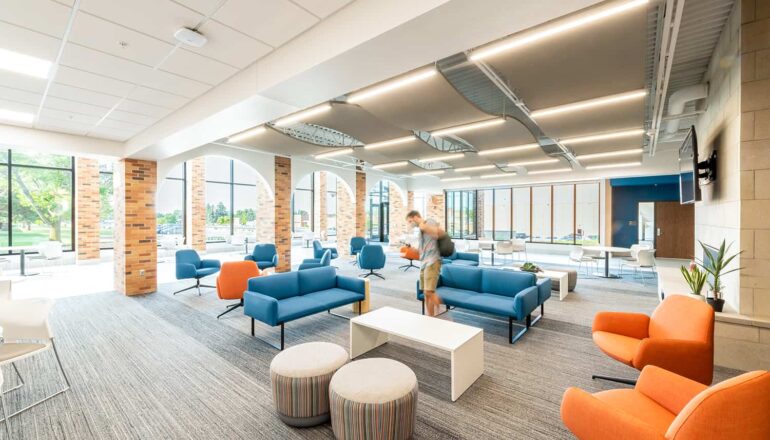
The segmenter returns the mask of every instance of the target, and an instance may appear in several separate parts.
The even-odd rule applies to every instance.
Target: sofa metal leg
[[[255,319],[253,318],[251,318],[251,336],[255,336]]]
[[[184,292],[188,290],[195,289],[198,287],[196,282],[196,285],[191,286],[177,291],[173,292],[173,295],[175,295],[179,293]]]
[[[242,300],[238,302],[239,303],[229,305],[226,310],[217,316],[217,320],[218,319],[224,315],[237,309],[238,308],[243,306],[243,300]]]
[[[629,379],[613,377],[609,376],[597,375],[592,375],[592,380],[600,379],[629,385],[634,386],[637,384],[637,380],[633,379]]]
[[[421,311],[422,315],[425,315],[425,302],[424,298],[421,302]]]
[[[284,349],[284,344],[285,334],[284,323],[281,323],[281,331],[280,350],[283,351]]]
[[[20,388],[25,385],[25,383],[15,363],[11,363],[19,382],[19,384],[12,388],[8,389],[1,393],[0,394],[6,394],[10,392]]]
[[[359,301],[358,304],[358,315],[360,316],[362,313],[362,301]]]
[[[540,309],[541,310],[540,314],[533,319],[531,323],[531,325],[533,325],[539,321],[544,315],[544,304],[541,304]]]
[[[528,331],[532,324],[531,319],[531,315],[527,315],[524,326],[522,326],[521,330],[514,335],[513,334],[513,318],[509,316],[509,343],[512,344],[516,342]]]

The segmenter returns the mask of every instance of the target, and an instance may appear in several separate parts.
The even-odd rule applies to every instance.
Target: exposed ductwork
[[[687,103],[693,101],[706,98],[708,95],[708,83],[702,83],[685,87],[678,90],[671,94],[668,100],[668,107],[667,116],[674,116],[683,114]],[[666,133],[673,134],[679,130],[679,119],[672,119],[667,122],[666,129]]]

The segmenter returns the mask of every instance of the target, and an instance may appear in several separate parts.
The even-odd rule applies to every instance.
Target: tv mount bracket
[[[708,159],[698,162],[698,177],[705,180],[705,183],[709,183],[715,181],[717,177],[717,152],[716,150],[711,153]]]

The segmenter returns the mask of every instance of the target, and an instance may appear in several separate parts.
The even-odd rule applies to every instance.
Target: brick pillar
[[[489,213],[485,212],[484,206],[485,200],[485,195],[486,191],[481,190],[477,192],[476,216],[477,238],[486,238],[484,234],[484,226],[485,216],[489,215],[491,216],[491,212]]]
[[[443,192],[442,194],[432,195],[429,200],[427,208],[427,217],[434,220],[439,223],[439,224],[442,229],[445,228],[445,207],[444,202],[445,198]]]
[[[401,192],[393,182],[390,182],[388,186],[389,188],[389,224],[390,240],[401,240],[406,233],[407,227],[405,218],[407,211]]]
[[[292,191],[291,178],[291,158],[275,156],[275,163],[275,220],[274,224],[275,238],[275,243],[279,258],[279,262],[276,272],[286,272],[291,270],[291,195]]]
[[[157,288],[157,253],[155,196],[157,187],[156,162],[131,159],[123,159],[116,163],[113,176],[115,204],[114,269],[115,290],[126,295],[135,295],[155,292]]]
[[[260,180],[257,186],[256,235],[256,241],[260,243],[274,243],[275,239],[275,230],[274,223],[275,215],[274,202],[271,196],[269,187]]]
[[[327,237],[327,232],[328,222],[326,205],[327,201],[326,192],[327,194],[327,176],[326,172],[322,171],[317,173],[318,176],[317,181],[317,185],[315,189],[315,195],[318,199],[316,204],[317,208],[316,223],[318,228],[315,232],[325,240]]]
[[[99,260],[100,256],[100,177],[98,159],[76,158],[76,227],[77,261]]]
[[[407,194],[407,211],[415,210],[414,205],[414,192],[412,191],[408,191]]]
[[[347,186],[341,178],[337,178],[337,248],[340,255],[349,256],[349,248],[350,240],[356,232],[356,225],[355,221],[356,215],[356,205],[354,205],[353,200]]]
[[[365,237],[366,235],[366,201],[367,197],[366,190],[366,174],[362,171],[357,171],[356,174],[355,203],[356,207],[355,217],[356,221],[356,236]]]
[[[198,251],[206,251],[206,203],[205,180],[205,157],[200,157],[192,160],[188,161],[189,171],[187,174],[188,196],[187,210],[188,224],[188,236],[186,239],[186,243],[191,245],[192,248]]]

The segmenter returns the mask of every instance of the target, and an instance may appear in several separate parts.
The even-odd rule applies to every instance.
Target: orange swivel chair
[[[419,250],[416,248],[409,246],[404,246],[400,248],[401,259],[402,258],[406,259],[410,262],[408,264],[400,266],[399,269],[403,269],[405,272],[412,268],[419,268],[413,264],[414,261],[420,259]]]
[[[765,440],[770,438],[770,374],[766,371],[754,371],[729,379],[710,388],[700,383],[654,366],[645,366],[634,389],[616,389],[590,394],[573,386],[565,391],[561,405],[561,418],[567,428],[581,440],[621,439],[626,440]]]
[[[670,295],[657,307],[651,316],[636,313],[600,312],[595,316],[592,329],[594,342],[607,355],[623,363],[639,370],[648,365],[655,365],[706,385],[711,384],[713,377],[713,364],[714,312],[711,306],[702,301],[681,295]],[[637,381],[594,375],[594,379],[604,379],[632,385]]]
[[[260,276],[260,272],[255,261],[243,260],[223,263],[216,283],[218,298],[228,300],[239,300],[239,302],[228,306],[224,312],[217,316],[218,318],[238,308],[243,306],[243,297],[244,293],[247,289],[248,279]]]

